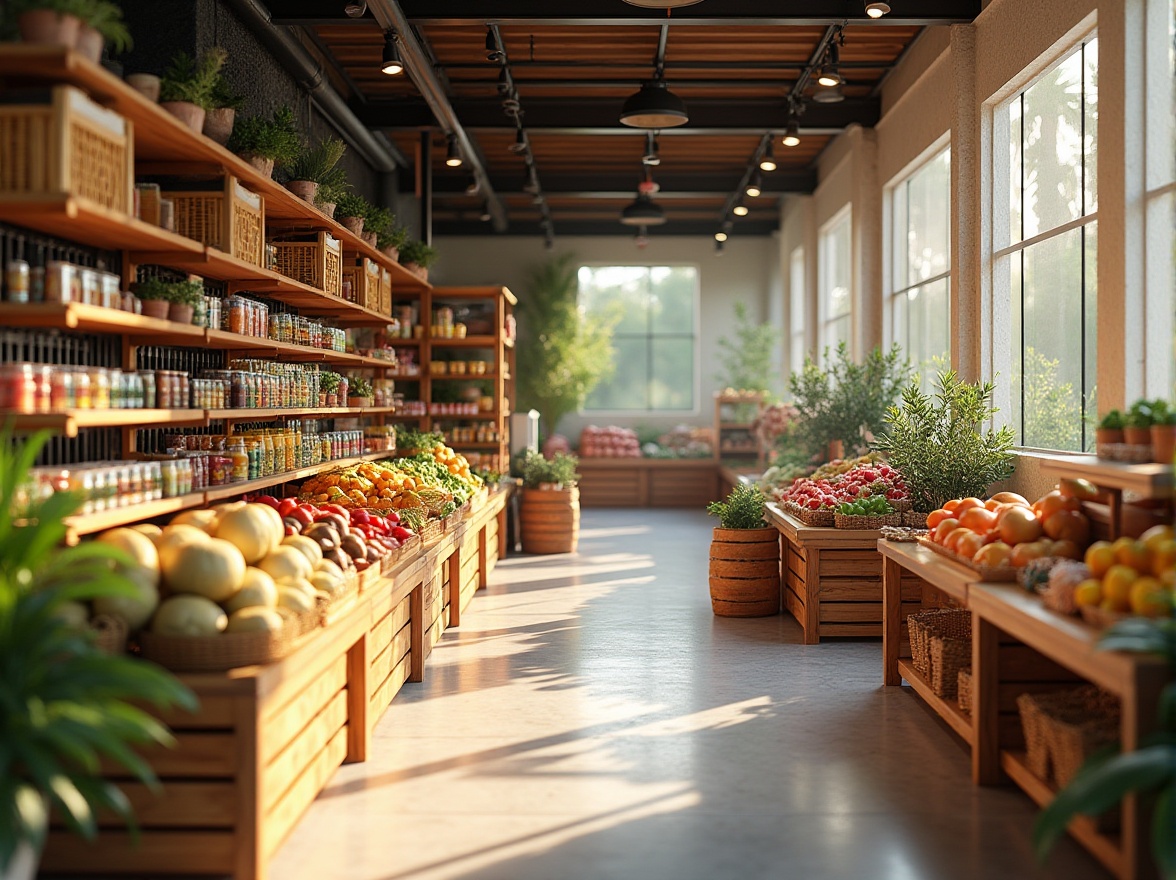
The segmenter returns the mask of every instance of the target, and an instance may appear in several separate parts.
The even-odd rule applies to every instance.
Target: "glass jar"
[[[231,482],[237,482],[249,480],[249,456],[243,439],[237,437],[230,446],[229,451],[232,463]]]
[[[143,391],[144,408],[156,408],[157,404],[156,387],[156,378],[155,371],[145,370],[140,370],[138,375]]]
[[[7,302],[22,303],[28,303],[30,299],[31,276],[29,264],[23,260],[10,260],[5,268],[5,298]]]
[[[36,413],[37,407],[38,381],[34,375],[32,364],[22,363],[0,365],[0,408],[7,409],[20,413]]]
[[[64,304],[72,301],[75,267],[66,261],[52,260],[47,263],[45,283],[45,302]]]
[[[241,297],[234,296],[227,299],[228,324],[227,328],[231,333],[244,334],[248,328],[248,310],[245,302]]]

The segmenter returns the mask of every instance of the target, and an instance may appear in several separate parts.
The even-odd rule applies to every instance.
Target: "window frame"
[[[692,335],[693,363],[692,390],[693,403],[691,409],[591,409],[585,404],[578,408],[576,415],[590,417],[603,416],[620,418],[646,416],[657,417],[698,416],[702,414],[701,403],[701,294],[702,272],[700,264],[691,262],[662,263],[650,263],[603,261],[580,261],[577,265],[577,277],[580,269],[635,268],[650,270],[654,268],[689,268],[695,271],[692,305],[694,318]],[[661,334],[669,337],[684,338],[686,334]],[[577,284],[577,304],[580,308],[580,291]],[[655,334],[647,333],[643,335],[647,340],[654,338]],[[646,379],[647,387],[651,377],[647,375]],[[622,334],[635,336],[639,334]]]
[[[853,328],[855,291],[854,286],[853,257],[853,203],[847,202],[819,227],[817,236],[818,324],[817,355],[821,356],[826,348],[833,349],[826,333],[834,322],[848,321],[848,330],[845,340],[852,357],[855,350]],[[829,311],[831,289],[829,285],[829,260],[827,254],[827,242],[831,237],[834,229],[844,224],[849,240],[848,292],[849,308],[845,314],[830,318]]]
[[[789,256],[789,299],[788,366],[790,374],[802,368],[808,352],[807,339],[807,256],[805,247],[802,243],[792,250]],[[796,284],[798,275],[800,283]],[[799,366],[797,362],[799,352]]]

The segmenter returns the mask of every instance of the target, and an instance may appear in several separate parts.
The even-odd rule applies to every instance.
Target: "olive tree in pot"
[[[206,51],[196,59],[184,52],[177,53],[161,79],[160,106],[177,118],[193,132],[202,133],[207,111],[214,108],[213,95],[222,69],[227,57],[227,52],[217,46]]]
[[[780,552],[778,531],[764,522],[765,497],[756,485],[740,485],[735,487],[726,500],[713,502],[707,506],[707,513],[719,517],[719,526],[714,527],[710,551],[709,584],[714,615],[728,617],[758,617],[778,614],[780,607]]]
[[[329,183],[334,179],[332,173],[345,153],[346,147],[342,140],[335,138],[325,138],[316,145],[305,149],[284,169],[289,179],[286,185],[289,190],[305,201],[314,203],[320,183],[325,181]]]
[[[77,14],[75,0],[13,0],[8,12],[16,21],[22,42],[29,44],[62,46],[71,49],[76,48],[83,23]]]
[[[418,240],[407,240],[399,249],[399,261],[405,268],[427,282],[429,268],[436,262],[438,254],[435,249]]]
[[[573,553],[577,550],[580,515],[577,466],[578,458],[574,455],[558,453],[551,460],[531,450],[523,460],[521,467],[523,483],[521,506],[521,532],[523,552],[533,554]]]
[[[227,144],[228,148],[240,156],[266,177],[272,176],[276,164],[286,166],[294,162],[303,148],[303,141],[293,111],[286,105],[275,110],[269,119],[263,116],[246,117],[236,122]]]
[[[117,775],[128,776],[158,792],[159,783],[150,765],[135,752],[146,746],[174,744],[168,729],[142,707],[197,709],[196,696],[169,673],[146,661],[102,652],[86,622],[89,602],[119,603],[136,599],[140,590],[114,566],[133,561],[112,545],[96,541],[61,549],[66,536],[65,517],[77,512],[80,500],[70,493],[57,493],[19,509],[15,501],[29,481],[31,465],[49,437],[46,432],[18,445],[8,429],[0,433],[0,706],[0,860],[0,875],[10,880],[32,880],[49,825],[49,810],[53,808],[70,829],[88,839],[97,837],[99,814],[110,811],[133,826],[132,806],[120,788],[101,773],[100,762],[118,766]],[[29,524],[18,527],[16,517]]]

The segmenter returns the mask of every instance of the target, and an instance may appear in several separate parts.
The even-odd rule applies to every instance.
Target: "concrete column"
[[[955,86],[955,102],[951,141],[951,189],[954,199],[951,215],[951,277],[950,306],[952,320],[951,365],[965,381],[977,381],[983,374],[983,352],[991,348],[991,314],[984,304],[982,277],[982,237],[992,240],[988,212],[982,210],[982,173],[981,120],[983,111],[977,94],[975,28],[971,24],[950,26],[950,54],[952,75]]]
[[[852,140],[853,207],[851,220],[853,249],[853,330],[852,353],[859,360],[882,343],[883,327],[883,235],[882,194],[877,172],[877,139],[875,129],[856,127],[850,133]]]

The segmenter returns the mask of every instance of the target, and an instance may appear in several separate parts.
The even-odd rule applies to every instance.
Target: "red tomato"
[[[336,504],[328,504],[323,506],[322,511],[333,513],[343,517],[346,523],[350,521],[350,511]]]
[[[294,498],[285,498],[280,501],[277,509],[279,514],[283,517],[290,516],[293,511],[298,507],[298,501]]]
[[[399,541],[403,542],[412,537],[415,533],[408,529],[398,525],[391,530],[391,536]]]
[[[278,511],[280,503],[278,499],[271,495],[261,495],[254,499],[255,502],[267,505]]]
[[[294,508],[288,515],[292,518],[300,522],[304,527],[309,525],[314,521],[314,517],[317,515],[317,511],[308,505],[301,505]]]

